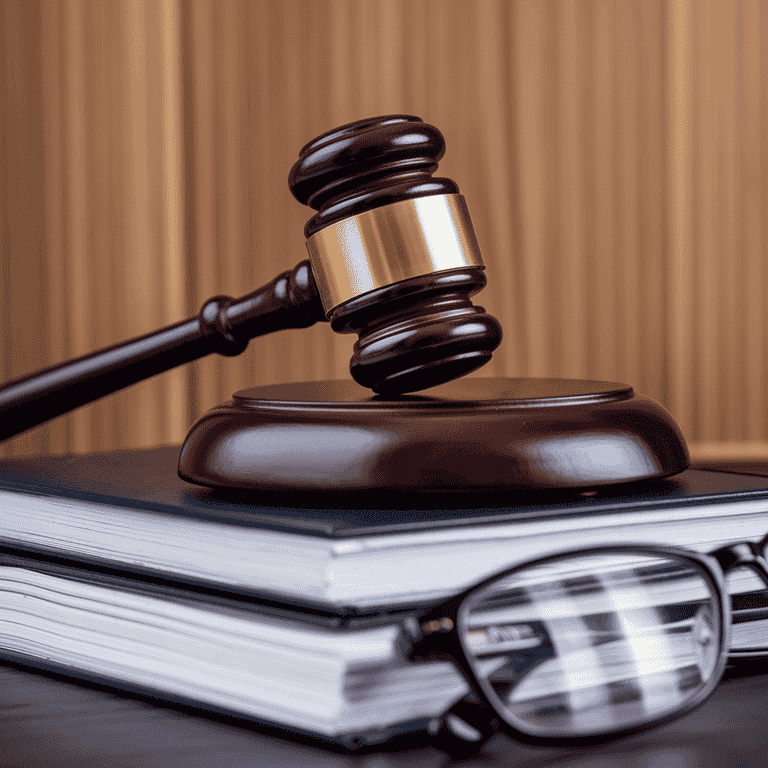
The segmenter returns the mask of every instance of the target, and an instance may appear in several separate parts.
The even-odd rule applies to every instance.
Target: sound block
[[[180,454],[179,475],[189,482],[209,487],[293,491],[369,492],[378,490],[416,492],[587,489],[671,476],[687,468],[690,459],[683,436],[667,410],[625,384],[587,380],[513,378],[463,378],[418,393],[391,398],[376,395],[351,381],[321,381],[252,387],[235,393],[232,400],[208,411],[192,427]]]

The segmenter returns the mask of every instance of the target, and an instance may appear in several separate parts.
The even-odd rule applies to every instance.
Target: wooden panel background
[[[285,180],[301,146],[320,132],[360,117],[393,112],[417,114],[442,129],[449,146],[440,173],[456,179],[468,200],[489,271],[481,303],[503,321],[506,340],[482,375],[587,377],[628,382],[670,408],[698,456],[764,450],[768,437],[765,333],[768,319],[768,162],[766,122],[768,3],[753,0],[156,0],[2,0],[2,320],[0,353],[4,380],[190,316],[213,293],[241,295],[305,258],[302,228],[310,213],[291,197]],[[193,418],[245,385],[346,376],[352,340],[320,326],[253,341],[240,359],[209,358],[119,393],[3,445],[4,453],[84,451],[180,442]]]

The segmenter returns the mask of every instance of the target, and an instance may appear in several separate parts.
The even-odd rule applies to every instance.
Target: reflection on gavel
[[[288,328],[302,328],[327,319],[336,333],[359,333],[350,364],[353,379],[384,397],[428,388],[462,376],[486,363],[501,340],[501,324],[469,299],[485,286],[484,267],[466,204],[453,180],[431,177],[446,148],[441,132],[413,116],[391,115],[354,122],[323,134],[304,147],[288,181],[295,198],[319,212],[304,227],[310,258],[239,300],[219,295],[208,300],[197,316],[152,333],[10,382],[0,389],[0,439],[6,439],[129,385],[214,352],[231,357],[243,351],[251,338]]]

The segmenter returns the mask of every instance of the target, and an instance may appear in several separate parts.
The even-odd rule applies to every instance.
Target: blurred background
[[[3,381],[189,317],[213,294],[243,295],[306,257],[302,227],[312,212],[292,199],[286,179],[302,145],[321,132],[356,119],[386,113],[412,113],[441,128],[448,146],[438,174],[455,178],[470,205],[490,284],[476,300],[502,321],[506,339],[480,375],[576,377],[624,381],[667,406],[680,425],[696,458],[768,453],[768,126],[768,3],[753,0],[2,0],[2,121],[0,171],[2,314],[0,357]],[[123,391],[0,446],[5,455],[96,450],[180,443],[197,415],[248,385],[347,376],[353,336],[343,337],[320,325],[254,340],[240,358],[211,357]]]

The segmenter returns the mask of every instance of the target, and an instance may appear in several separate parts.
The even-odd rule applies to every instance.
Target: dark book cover
[[[673,506],[709,504],[768,497],[768,477],[695,469],[690,469],[670,478],[608,487],[595,492],[542,492],[499,491],[491,493],[373,493],[366,495],[340,492],[304,493],[216,490],[190,485],[177,475],[178,446],[83,455],[49,456],[0,461],[0,488],[24,493],[71,498],[156,511],[160,513],[225,521],[229,523],[334,538],[416,531],[438,528],[499,523],[565,515],[586,515]]]

